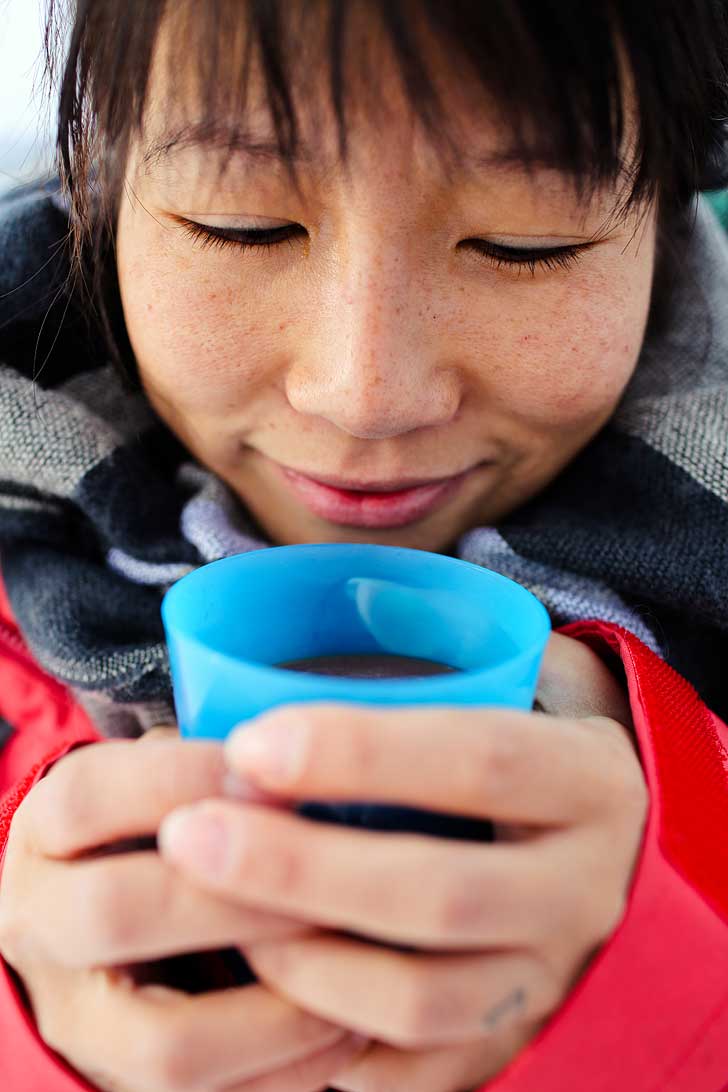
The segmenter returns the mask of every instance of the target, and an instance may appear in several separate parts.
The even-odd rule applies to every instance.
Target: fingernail
[[[161,823],[158,834],[158,845],[163,854],[178,863],[200,874],[215,877],[224,873],[227,862],[229,841],[226,825],[220,816],[195,806],[178,808],[166,816]]]
[[[272,723],[268,718],[262,723],[244,724],[231,733],[225,744],[225,758],[231,766],[260,779],[277,784],[284,784],[293,780],[302,767],[306,738],[306,726],[291,719],[284,719],[280,713]]]

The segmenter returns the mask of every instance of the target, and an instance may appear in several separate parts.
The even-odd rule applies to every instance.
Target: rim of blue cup
[[[197,645],[207,657],[215,657],[228,664],[241,664],[264,677],[275,677],[281,684],[285,675],[289,690],[305,697],[308,692],[313,696],[320,693],[321,679],[325,678],[330,701],[338,693],[350,701],[359,693],[369,695],[375,693],[383,697],[386,690],[398,691],[402,688],[416,687],[420,695],[429,689],[441,696],[445,690],[461,688],[463,676],[473,679],[504,669],[517,670],[521,662],[528,663],[544,648],[552,628],[548,612],[535,595],[512,579],[478,564],[463,559],[407,547],[385,546],[378,544],[338,543],[306,543],[261,548],[247,551],[204,564],[177,580],[164,595],[161,608],[165,628],[183,636],[186,642]],[[438,563],[462,566],[478,574],[486,582],[495,582],[509,586],[514,594],[533,612],[534,638],[526,645],[522,646],[517,654],[502,661],[479,668],[457,668],[452,674],[371,679],[325,675],[310,671],[298,672],[244,657],[234,656],[216,648],[208,641],[200,638],[187,626],[170,619],[179,586],[185,582],[187,593],[191,581],[205,581],[210,568],[221,566],[239,566],[252,556],[282,551],[323,550],[344,550],[348,548],[367,551],[384,550],[416,555],[424,555]]]

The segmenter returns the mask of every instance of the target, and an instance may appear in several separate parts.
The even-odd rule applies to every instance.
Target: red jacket
[[[625,669],[637,737],[651,798],[649,818],[625,916],[569,998],[532,1043],[486,1088],[491,1092],[720,1092],[728,1087],[728,729],[700,702],[692,687],[632,635],[611,624],[592,622],[567,626],[562,632],[586,641],[602,656],[619,656]],[[0,752],[0,866],[13,813],[26,793],[52,763],[75,745],[101,738],[65,688],[41,670],[23,645],[0,582],[0,716],[18,729]],[[0,1089],[4,1092],[77,1092],[93,1089],[43,1043],[0,958]]]

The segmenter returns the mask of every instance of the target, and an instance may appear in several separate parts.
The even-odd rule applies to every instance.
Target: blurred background
[[[0,0],[0,193],[18,184],[49,173],[52,155],[51,129],[54,123],[55,106],[48,103],[43,87],[44,66],[42,53],[44,0]]]

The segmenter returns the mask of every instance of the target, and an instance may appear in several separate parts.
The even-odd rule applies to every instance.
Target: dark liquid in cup
[[[353,678],[375,679],[436,676],[441,674],[456,673],[459,669],[443,663],[419,658],[376,652],[378,653],[346,653],[318,656],[283,662],[273,665],[281,669],[305,673]]]

